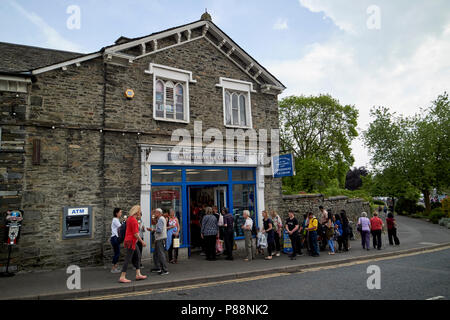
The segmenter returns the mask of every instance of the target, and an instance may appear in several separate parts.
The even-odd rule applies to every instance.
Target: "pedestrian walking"
[[[317,218],[314,216],[312,212],[309,212],[308,215],[309,224],[307,229],[309,234],[309,239],[311,246],[312,252],[311,252],[313,257],[318,257],[320,256],[319,251],[319,249],[317,237],[317,231],[319,223]]]
[[[211,207],[205,207],[205,215],[202,219],[201,230],[201,236],[204,241],[204,245],[206,260],[211,261],[216,261],[216,240],[218,233],[218,221],[214,215]]]
[[[276,252],[274,256],[279,257],[281,252],[281,241],[283,229],[282,220],[275,210],[271,210],[270,213],[271,218],[273,222],[274,235],[275,247]]]
[[[129,215],[127,219],[126,232],[124,242],[124,246],[126,250],[126,254],[124,264],[122,268],[122,272],[119,281],[121,283],[130,283],[130,280],[126,279],[126,274],[128,265],[131,260],[136,270],[136,281],[147,279],[147,276],[141,274],[140,269],[141,258],[139,249],[137,249],[136,244],[139,240],[143,247],[147,247],[145,243],[139,235],[139,226],[138,221],[141,217],[141,208],[139,205],[135,205],[130,211]]]
[[[113,212],[113,217],[111,225],[111,235],[110,242],[113,248],[114,253],[112,261],[113,266],[112,267],[111,272],[114,273],[120,273],[121,271],[118,266],[118,263],[120,255],[120,247],[119,236],[118,231],[121,225],[120,219],[122,215],[122,210],[119,208],[115,208]]]
[[[332,213],[330,212],[328,215],[328,217],[326,225],[326,237],[328,242],[329,250],[329,255],[333,255],[335,254],[334,239],[335,234],[335,230]]]
[[[171,209],[170,208],[169,215],[169,219],[167,228],[168,236],[166,246],[168,249],[169,263],[174,264],[178,263],[177,262],[178,254],[178,247],[174,246],[175,239],[179,239],[180,227],[178,218],[176,217],[175,210]]]
[[[222,209],[223,219],[223,234],[225,245],[225,250],[226,260],[233,260],[233,256],[234,234],[234,218],[232,214],[228,212],[228,208],[224,208]]]
[[[341,210],[340,215],[340,220],[342,224],[342,235],[343,249],[345,252],[349,251],[350,247],[349,246],[349,239],[351,231],[349,219],[347,217],[346,212],[345,210]]]
[[[390,212],[387,217],[386,222],[387,226],[389,243],[390,245],[394,245],[394,241],[395,241],[395,245],[400,245],[400,241],[397,235],[397,224],[393,214]]]
[[[163,214],[163,210],[159,208],[155,210],[155,216],[157,220],[156,227],[154,228],[147,228],[147,231],[154,232],[155,242],[155,247],[153,256],[154,262],[154,268],[150,271],[157,273],[161,275],[165,275],[169,274],[167,264],[165,249],[165,243],[167,239],[167,221]]]
[[[361,234],[361,238],[362,244],[363,249],[370,250],[370,233],[371,229],[370,228],[370,221],[367,217],[367,213],[366,212],[362,212],[361,216],[358,220],[357,227]]]
[[[250,213],[247,209],[243,211],[243,216],[245,223],[241,226],[244,232],[245,240],[246,257],[243,261],[251,261],[255,255],[255,249],[252,238],[253,221],[250,217]]]
[[[300,244],[299,238],[300,226],[298,221],[295,217],[293,210],[289,210],[289,214],[288,212],[289,218],[286,220],[285,225],[285,229],[288,233],[289,237],[291,241],[292,249],[293,250],[291,255],[290,256],[291,260],[295,260],[296,258],[297,252],[300,256],[304,254],[302,253],[301,248],[297,248]]]
[[[373,212],[373,216],[370,220],[371,229],[373,240],[373,245],[374,249],[382,250],[381,249],[382,245],[382,241],[381,237],[382,233],[382,229],[384,225],[382,220],[379,217],[377,212]],[[383,211],[378,211],[381,212]]]
[[[267,251],[268,255],[264,258],[267,260],[272,260],[273,256],[272,255],[275,248],[274,239],[273,221],[270,219],[266,210],[262,210],[263,220],[263,227],[261,231],[266,237],[267,239]]]

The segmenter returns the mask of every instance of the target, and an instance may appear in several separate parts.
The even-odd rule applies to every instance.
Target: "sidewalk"
[[[84,268],[81,272],[81,290],[68,290],[66,284],[67,279],[70,275],[66,274],[66,270],[58,270],[53,272],[31,273],[18,274],[11,278],[0,278],[1,299],[71,299],[85,297],[164,288],[238,278],[248,277],[275,272],[293,272],[307,267],[329,265],[368,259],[369,258],[398,255],[402,253],[415,252],[450,245],[450,230],[446,228],[426,222],[404,217],[397,217],[399,228],[399,236],[401,243],[400,247],[384,246],[383,250],[373,250],[367,251],[362,249],[359,241],[350,241],[351,247],[349,252],[338,254],[331,256],[324,252],[317,258],[307,256],[297,257],[297,260],[292,261],[284,254],[269,261],[264,260],[260,255],[253,262],[244,262],[240,257],[231,262],[221,258],[214,262],[204,260],[204,257],[196,256],[186,261],[182,261],[175,265],[169,264],[169,275],[165,276],[150,273],[151,265],[144,262],[142,273],[149,276],[147,280],[125,284],[118,284],[119,274],[111,274],[109,266],[105,267]],[[131,267],[127,278],[133,279],[134,271]],[[387,235],[383,237],[383,241],[387,242]]]

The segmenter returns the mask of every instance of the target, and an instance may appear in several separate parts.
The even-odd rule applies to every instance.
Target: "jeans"
[[[168,270],[165,252],[165,239],[160,239],[162,240],[156,240],[155,243],[155,248],[153,258],[154,256],[154,261],[155,269],[161,270],[161,271],[165,272]]]
[[[330,249],[331,252],[334,253],[335,253],[334,242],[333,238],[328,240],[328,245]]]
[[[302,254],[302,253],[299,241],[299,237],[298,233],[297,233],[289,236],[291,243],[293,252],[292,253],[292,257],[294,257],[298,254]]]
[[[251,230],[246,230],[244,231],[245,239],[246,256],[249,261],[250,261],[254,258],[255,254],[255,249],[253,241],[252,236]]]
[[[117,236],[112,236],[114,237],[111,237],[110,241],[114,251],[113,259],[112,260],[112,264],[115,265],[118,263],[120,255],[120,244]]]
[[[126,248],[127,251],[126,252],[125,260],[122,268],[122,272],[127,272],[128,265],[130,261],[131,261],[133,265],[137,270],[140,269],[141,255],[139,248],[136,245],[136,248],[134,250],[130,248]]]
[[[319,248],[317,238],[317,231],[309,231],[309,238],[311,246],[312,252],[313,255],[318,256],[319,256]]]
[[[374,230],[373,232],[372,230],[373,244],[374,248],[376,248],[381,249],[382,245],[381,234],[382,234],[382,230]]]
[[[174,235],[172,235],[172,241],[171,246],[168,251],[169,261],[177,261],[178,255],[178,248],[174,248],[174,239],[177,239],[178,237]]]
[[[234,233],[233,230],[227,230],[225,229],[223,234],[224,234],[225,253],[225,254],[228,258],[232,258],[233,254]]]
[[[361,233],[361,237],[362,245],[363,249],[369,249],[370,247],[370,231],[362,231]]]
[[[393,240],[394,240],[396,245],[400,245],[400,242],[398,237],[397,236],[397,229],[395,228],[391,228],[393,229],[388,229],[388,234],[389,244],[392,245],[394,244]]]
[[[211,260],[215,260],[216,258],[216,241],[217,235],[207,235],[209,236],[204,236],[204,250],[205,248],[206,259]]]
[[[275,244],[275,248],[277,252],[281,252],[281,249],[280,236],[277,231],[276,233],[275,231],[274,236]]]

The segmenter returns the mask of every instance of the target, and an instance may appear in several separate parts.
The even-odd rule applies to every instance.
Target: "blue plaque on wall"
[[[272,159],[272,163],[273,177],[278,178],[282,177],[286,177],[295,175],[294,168],[294,162],[293,155],[291,154],[288,154],[284,155],[274,156]]]

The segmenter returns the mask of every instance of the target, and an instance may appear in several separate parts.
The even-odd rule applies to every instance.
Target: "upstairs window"
[[[150,69],[145,71],[148,73],[153,74],[154,84],[154,101],[153,105],[154,111],[154,119],[161,121],[171,121],[176,122],[189,123],[189,84],[197,82],[192,77],[192,73],[188,71],[177,69],[171,67],[153,64],[150,64]]]
[[[234,92],[229,90],[225,90],[225,111],[226,125],[230,126],[234,126],[247,127],[249,122],[247,109],[248,103],[247,104],[248,94],[244,93]]]
[[[251,93],[256,92],[253,88],[253,83],[237,80],[224,78],[220,78],[220,83],[215,86],[223,88],[224,104],[223,110],[224,114],[224,125],[227,127],[231,127],[247,129],[252,128],[251,105]]]

